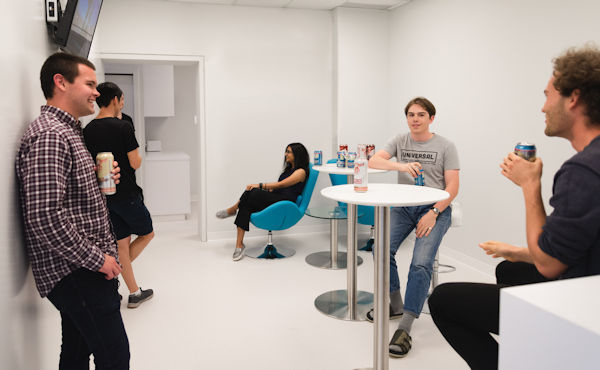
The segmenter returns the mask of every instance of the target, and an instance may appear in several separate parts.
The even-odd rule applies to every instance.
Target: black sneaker
[[[128,299],[128,303],[127,307],[130,308],[136,308],[142,303],[152,298],[153,296],[153,290],[151,289],[144,290],[140,287],[141,294],[139,296],[134,294],[130,294]]]
[[[390,305],[390,314],[389,319],[392,320],[398,319],[402,317],[403,313],[396,313],[392,312],[392,309]],[[374,321],[374,309],[372,309],[367,312],[366,317],[367,321],[372,322]]]

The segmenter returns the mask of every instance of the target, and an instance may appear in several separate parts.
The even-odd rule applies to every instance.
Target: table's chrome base
[[[366,321],[366,313],[373,308],[373,293],[362,291],[357,291],[356,302],[355,317],[351,318],[349,314],[348,303],[347,290],[334,290],[322,294],[315,299],[315,307],[322,313],[328,316],[343,320],[352,321]]]
[[[316,252],[309,255],[305,259],[308,264],[315,267],[326,269],[345,269],[347,266],[347,252],[337,252],[337,261],[332,261],[331,256],[331,252],[327,251],[322,252]],[[357,257],[357,265],[361,265],[363,261],[361,257]]]
[[[256,247],[247,249],[244,253],[246,257],[247,256],[252,258],[267,259],[279,259],[289,257],[295,255],[295,250],[290,248],[282,247],[276,247],[271,244],[264,247]]]

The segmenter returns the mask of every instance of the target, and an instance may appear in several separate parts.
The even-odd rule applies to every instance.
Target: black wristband
[[[263,183],[259,183],[259,189],[261,189],[262,191],[263,187]]]

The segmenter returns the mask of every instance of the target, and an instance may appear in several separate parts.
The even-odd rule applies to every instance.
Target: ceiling
[[[183,2],[205,4],[215,4],[226,5],[249,6],[284,8],[304,9],[327,10],[331,10],[338,7],[348,7],[374,9],[389,10],[408,3],[411,0],[164,0],[162,1]]]

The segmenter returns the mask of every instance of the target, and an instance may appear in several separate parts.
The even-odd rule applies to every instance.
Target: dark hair
[[[62,75],[69,83],[73,83],[75,79],[79,74],[78,65],[81,64],[85,65],[95,70],[94,64],[85,58],[62,52],[57,52],[46,59],[40,71],[40,79],[42,90],[46,99],[52,98],[54,94],[54,76],[58,74]]]
[[[101,94],[95,99],[99,107],[107,107],[116,96],[119,100],[123,96],[123,92],[115,83],[109,82],[105,82],[97,85],[97,91]]]
[[[285,148],[290,147],[291,150],[294,156],[294,162],[293,166],[294,170],[301,168],[305,170],[307,177],[309,173],[309,155],[307,150],[303,144],[299,143],[291,143]],[[289,170],[292,166],[291,164],[287,163],[284,158],[284,168],[283,172]]]
[[[425,110],[427,111],[430,117],[431,117],[435,116],[436,112],[436,110],[433,104],[427,99],[423,97],[417,97],[413,99],[406,105],[404,112],[405,110],[405,115],[407,115],[409,109],[412,105],[416,104],[420,106]]]
[[[583,102],[585,106],[585,111],[590,120],[590,124],[600,125],[600,51],[594,46],[588,45],[580,49],[571,48],[561,55],[553,60],[554,66],[554,86],[562,96],[567,97],[571,95],[574,90],[579,90],[579,100]]]

